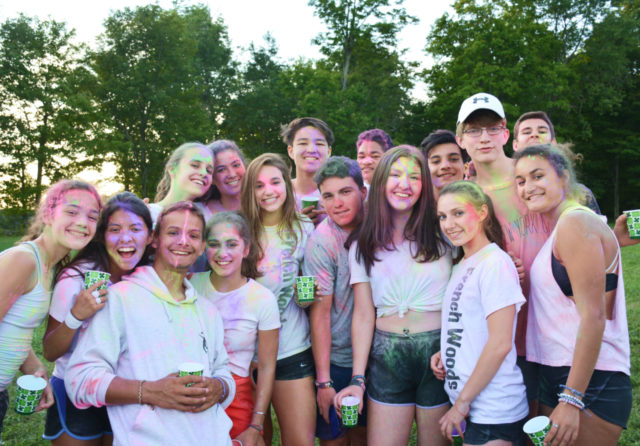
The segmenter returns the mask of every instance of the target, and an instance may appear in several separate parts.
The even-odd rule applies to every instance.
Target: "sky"
[[[308,0],[254,0],[206,1],[182,0],[182,4],[204,4],[208,6],[214,19],[220,16],[226,24],[235,59],[242,61],[248,58],[246,50],[252,41],[258,48],[264,44],[264,36],[268,31],[274,37],[279,48],[278,57],[285,62],[303,57],[309,59],[317,59],[321,57],[318,47],[311,44],[311,40],[327,28],[314,13],[314,9],[308,5]],[[21,13],[30,16],[35,16],[42,20],[49,18],[67,23],[69,28],[75,29],[78,41],[94,46],[98,35],[102,32],[102,24],[112,11],[155,3],[148,0],[112,0],[98,1],[76,0],[0,0],[0,22],[16,17]],[[446,12],[452,13],[450,5],[454,0],[404,0],[403,5],[408,13],[420,19],[417,24],[407,26],[398,37],[399,48],[408,50],[403,60],[419,62],[422,68],[428,68],[434,61],[424,52],[427,36],[435,20]],[[121,189],[120,185],[111,181],[116,167],[107,163],[102,168],[101,172],[85,171],[78,177],[96,183],[96,178],[101,178],[96,185],[101,193],[109,195]],[[424,85],[418,84],[412,94],[421,100],[427,96]],[[170,0],[156,0],[162,8],[171,8],[174,3]]]

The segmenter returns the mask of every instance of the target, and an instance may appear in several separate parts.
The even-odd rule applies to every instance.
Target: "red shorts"
[[[226,409],[226,413],[230,418],[233,424],[230,434],[231,439],[235,438],[247,429],[251,421],[254,404],[252,393],[252,387],[250,377],[242,377],[232,374],[236,385],[236,392],[235,397],[231,404]]]

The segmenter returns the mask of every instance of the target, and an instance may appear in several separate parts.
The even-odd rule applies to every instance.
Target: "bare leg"
[[[50,441],[53,446],[101,446],[111,444],[113,440],[113,436],[103,436],[103,437],[91,440],[83,440],[75,439],[64,432],[56,439]],[[108,443],[103,443],[103,440],[107,438],[111,441]]]
[[[294,380],[275,380],[272,401],[279,422],[282,442],[283,446],[314,446],[316,411],[315,394],[313,376]]]
[[[377,403],[369,399],[367,403],[367,438],[369,446],[395,446],[408,444],[415,414],[415,405],[399,406],[390,406]]]
[[[445,404],[439,407],[427,409],[417,408],[416,418],[418,430],[418,446],[445,446],[450,444],[449,440],[442,436],[440,429],[439,419],[446,414],[450,407],[450,404]]]

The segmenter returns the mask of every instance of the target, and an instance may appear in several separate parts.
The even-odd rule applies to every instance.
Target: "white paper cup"
[[[360,401],[359,398],[352,396],[347,396],[342,399],[342,409],[341,407],[342,422],[343,426],[348,427],[353,427],[357,426],[358,422],[358,410]]]
[[[549,431],[551,426],[550,419],[545,416],[538,416],[527,421],[523,427],[524,432],[528,435],[534,445],[539,446],[543,446],[543,441]]]
[[[204,371],[204,367],[201,363],[193,362],[185,362],[180,364],[178,368],[180,377],[189,375],[196,376],[202,376]],[[193,384],[187,384],[187,387],[191,386]]]
[[[46,388],[47,382],[45,379],[31,375],[23,375],[17,379],[17,392],[15,412],[25,415],[32,414],[35,410],[39,402],[44,389]]]

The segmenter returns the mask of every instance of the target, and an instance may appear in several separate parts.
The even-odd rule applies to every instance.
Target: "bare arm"
[[[29,292],[34,288],[37,282],[36,271],[36,261],[33,255],[19,249],[15,249],[6,253],[0,257],[0,284],[0,323],[2,321],[9,310],[20,296]]]
[[[331,316],[330,312],[334,295],[322,296],[322,300],[314,302],[310,310],[311,338],[312,349],[315,363],[317,382],[327,382],[331,380],[330,371],[330,358],[332,341],[331,330]],[[320,413],[328,424],[329,422],[329,408],[333,402],[336,393],[333,387],[317,388],[317,402]]]

